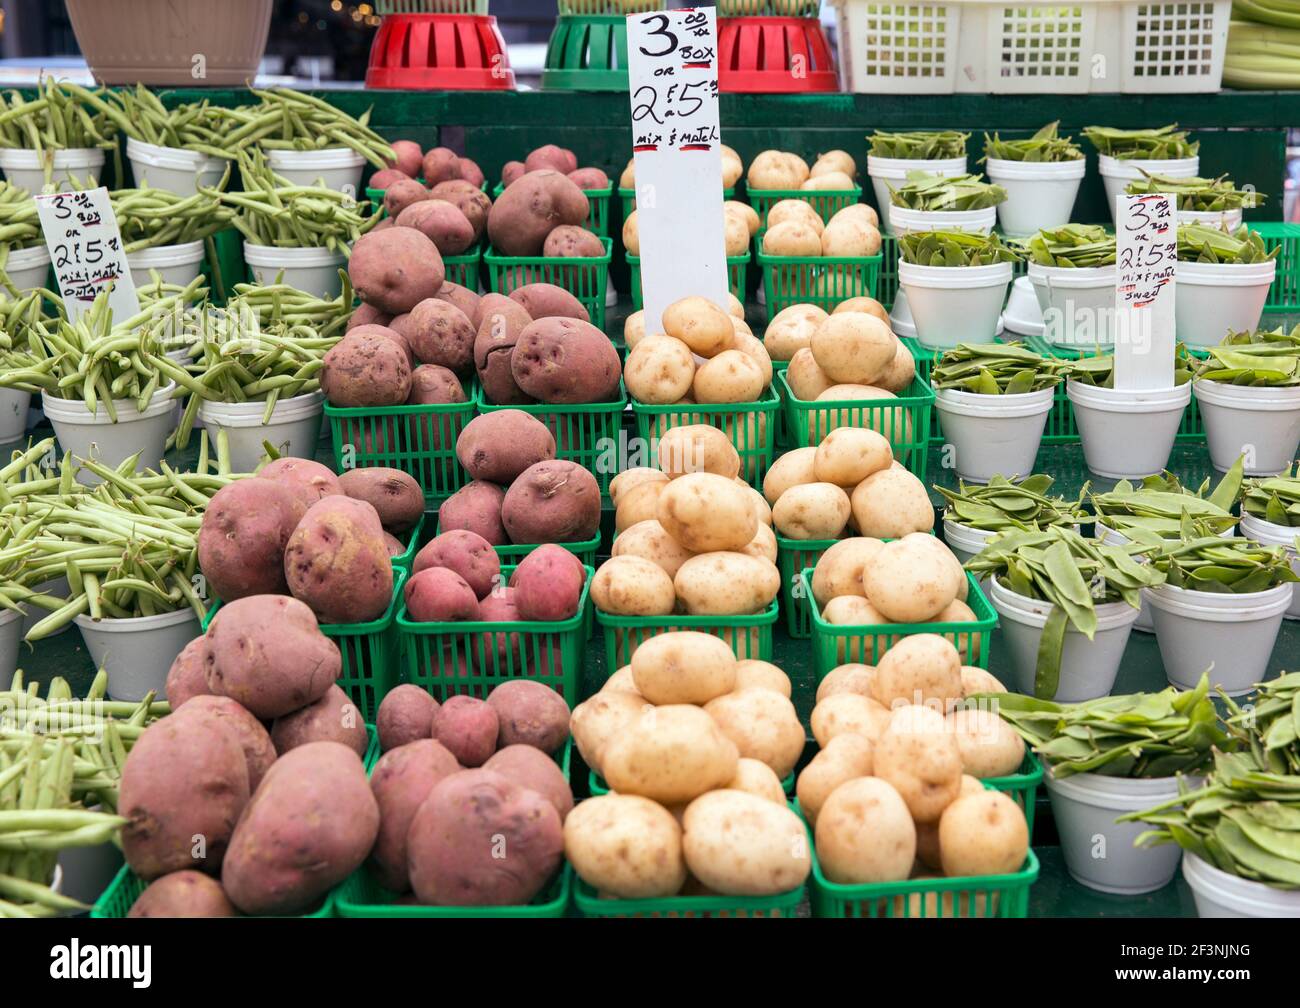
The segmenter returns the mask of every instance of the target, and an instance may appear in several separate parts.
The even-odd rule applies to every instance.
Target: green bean
[[[1062,379],[1065,363],[1036,353],[1015,343],[1003,344],[963,344],[943,354],[932,371],[931,382],[935,389],[954,389],[988,395],[1022,394],[1056,386]]]
[[[923,171],[909,171],[905,185],[895,188],[891,186],[891,202],[893,206],[923,211],[957,212],[993,207],[1005,201],[1008,195],[1005,189],[998,185],[984,182],[981,175],[944,176]]]
[[[1187,142],[1188,131],[1179,131],[1176,123],[1156,129],[1122,130],[1109,127],[1087,126],[1082,132],[1099,153],[1119,159],[1163,160],[1187,158],[1195,155],[1199,147],[1198,142]]]
[[[996,132],[991,138],[985,133],[985,154],[981,164],[990,158],[1035,163],[1058,162],[1083,159],[1084,155],[1080,148],[1069,137],[1061,138],[1058,132],[1059,120],[1040,128],[1030,139],[1003,141]]]

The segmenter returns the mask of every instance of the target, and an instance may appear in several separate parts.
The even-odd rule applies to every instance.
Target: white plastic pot
[[[1112,478],[1142,478],[1162,471],[1165,467],[1191,393],[1191,383],[1160,391],[1104,389],[1069,380],[1066,392],[1073,406],[1087,466],[1094,474]]]
[[[1177,221],[1178,225],[1189,224],[1200,224],[1212,227],[1226,227],[1229,231],[1234,232],[1241,226],[1243,218],[1243,212],[1241,208],[1217,211],[1201,211],[1177,210]]]
[[[1053,401],[1054,389],[1050,387],[1029,393],[1008,395],[986,395],[951,389],[935,389],[936,406],[945,440],[953,445],[956,471],[961,480],[986,484],[993,476],[1020,477],[1034,473],[1034,463]]]
[[[901,337],[913,338],[917,336],[915,323],[908,305],[905,290],[899,286],[896,292],[894,301],[890,310],[890,325],[895,334]]]
[[[67,578],[64,576],[40,583],[33,590],[39,594],[43,594],[65,599],[69,596],[70,588]],[[22,624],[22,632],[23,636],[42,619],[50,613],[39,606],[23,605],[24,614]],[[50,634],[51,637],[65,633],[70,627],[70,623]]]
[[[1194,689],[1205,670],[1210,669],[1211,688],[1219,687],[1231,697],[1249,693],[1265,676],[1283,617],[1293,600],[1293,586],[1288,582],[1262,592],[1235,594],[1194,591],[1165,584],[1146,589],[1156,636],[1168,681],[1181,689]]]
[[[62,894],[86,904],[93,904],[106,889],[120,870],[124,859],[121,849],[110,841],[93,846],[65,848],[59,852],[56,864],[56,874],[60,887],[58,891]],[[93,805],[91,811],[103,811],[102,805]]]
[[[1300,918],[1300,891],[1284,890],[1222,871],[1214,867],[1190,851],[1185,851],[1182,860],[1183,877],[1192,891],[1199,918]]]
[[[46,286],[51,260],[47,247],[43,244],[27,248],[10,250],[6,259],[4,269],[11,283],[21,293]]]
[[[891,220],[895,233],[901,234],[909,232],[938,230],[957,231],[987,235],[991,233],[997,218],[997,207],[991,207],[966,211],[926,211],[894,206],[891,210]]]
[[[898,188],[906,183],[908,172],[921,171],[946,177],[963,175],[967,173],[967,162],[965,157],[929,160],[889,158],[868,155],[867,173],[871,180],[883,231],[895,234],[891,221],[891,188]]]
[[[268,163],[273,171],[298,186],[314,186],[321,182],[327,188],[347,193],[355,197],[358,193],[365,162],[364,156],[348,148],[327,148],[313,151],[271,150],[267,152]]]
[[[1250,264],[1177,262],[1175,273],[1175,327],[1177,339],[1191,347],[1205,348],[1219,345],[1229,332],[1254,331],[1258,326],[1276,270],[1276,260]]]
[[[1300,556],[1296,552],[1295,541],[1300,529],[1272,523],[1243,512],[1240,521],[1241,536],[1267,546],[1285,546],[1292,558],[1292,569],[1300,575]],[[1300,619],[1300,583],[1292,584],[1293,600],[1284,617],[1295,620]]]
[[[114,699],[138,703],[152,689],[160,698],[164,696],[166,677],[174,660],[183,648],[200,633],[200,621],[192,608],[186,608],[163,614],[144,617],[93,620],[88,614],[79,615],[74,618],[95,666],[106,670],[108,677],[108,694]]]
[[[899,291],[906,291],[908,308],[916,329],[916,337],[923,346],[932,349],[949,349],[961,343],[991,342],[998,328],[1003,305],[1012,277],[1012,264],[1007,262],[979,266],[943,267],[912,264],[899,260]]]
[[[1043,338],[1053,346],[1089,351],[1101,346],[1113,346],[1115,339],[1115,286],[1116,270],[1115,265],[1083,268],[1049,267],[1030,262],[1027,273],[1043,318]]]
[[[0,608],[0,691],[6,691],[11,687],[18,664],[19,651],[24,632],[23,627],[24,617],[22,611]]]
[[[137,288],[148,287],[153,281],[151,270],[160,274],[164,282],[184,287],[200,275],[205,254],[205,242],[200,240],[184,244],[159,246],[128,253],[127,258],[133,281]]]
[[[1080,702],[1108,696],[1112,688],[1138,611],[1122,602],[1096,604],[1097,628],[1092,641],[1068,625],[1065,633],[1057,693],[1050,699],[1064,703]],[[1010,658],[1014,687],[1019,692],[1033,697],[1039,644],[1046,621],[1054,607],[1051,603],[1022,596],[1005,587],[995,577],[991,581],[990,602],[1001,617],[1000,626]]]
[[[200,152],[151,144],[129,137],[126,143],[126,155],[131,165],[137,187],[160,189],[182,197],[195,196],[199,186],[213,186],[219,182],[228,164],[224,159],[208,156]]]
[[[105,150],[98,148],[72,148],[68,149],[39,152],[31,149],[0,149],[0,167],[11,184],[36,194],[47,190],[43,159],[48,158],[52,167],[49,192],[70,188],[69,181],[73,179],[84,188],[87,182],[96,182],[100,179],[105,161]]]
[[[1108,205],[1113,219],[1116,211],[1117,197],[1124,194],[1130,182],[1144,178],[1143,172],[1171,178],[1186,178],[1197,177],[1199,170],[1199,156],[1179,159],[1128,159],[1122,160],[1103,154],[1098,156],[1098,170],[1102,178]]]
[[[27,429],[28,413],[31,400],[31,393],[16,389],[0,389],[0,444],[6,445],[22,438]]]
[[[277,447],[282,457],[314,458],[322,424],[324,394],[317,391],[276,402],[269,423],[263,424],[266,402],[226,403],[203,401],[198,408],[198,414],[207,429],[214,435],[224,429],[228,437],[232,472],[252,472],[264,454],[263,441],[268,441]]]
[[[1145,821],[1116,823],[1118,816],[1148,808],[1179,796],[1178,777],[1131,779],[1084,772],[1057,779],[1049,769],[1043,776],[1068,873],[1082,885],[1106,893],[1130,895],[1154,891],[1171,882],[1177,870],[1182,850],[1174,843],[1152,847],[1134,847],[1137,837],[1151,828]]]
[[[944,530],[944,541],[960,562],[964,564],[982,551],[988,542],[1002,533],[997,531],[981,530],[945,518],[943,522]]]
[[[1009,198],[996,208],[1001,232],[1009,236],[1028,236],[1044,228],[1058,227],[1070,221],[1076,196],[1086,169],[1086,159],[1080,157],[1069,161],[1037,163],[988,158],[985,166],[988,180],[1006,189]]]
[[[1277,475],[1290,467],[1300,446],[1300,387],[1263,387],[1241,386],[1205,380],[1194,380],[1193,387],[1204,423],[1211,462],[1218,471],[1226,472],[1240,455],[1245,452],[1245,474],[1249,476]]]
[[[112,468],[139,451],[138,469],[156,468],[163,457],[166,439],[174,428],[174,412],[172,396],[176,385],[170,382],[155,393],[143,412],[138,411],[134,400],[113,400],[118,422],[112,422],[103,402],[98,402],[94,413],[89,412],[82,400],[60,399],[42,391],[42,407],[53,428],[61,449],[82,458],[93,458]],[[78,473],[78,481],[86,485],[97,485],[101,480],[84,470]]]
[[[245,241],[243,247],[245,261],[252,271],[257,284],[273,285],[279,272],[283,271],[283,282],[296,289],[327,299],[338,297],[342,289],[342,282],[338,270],[346,266],[346,256],[324,247],[303,248],[288,248],[256,245]]]
[[[1031,280],[1025,275],[1013,280],[1001,321],[1006,330],[1018,336],[1040,337],[1044,335],[1045,321]]]

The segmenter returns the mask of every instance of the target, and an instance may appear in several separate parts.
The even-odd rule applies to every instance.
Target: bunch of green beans
[[[353,290],[347,271],[341,271],[342,289],[338,298],[324,299],[283,284],[260,285],[248,283],[236,284],[229,304],[241,306],[240,310],[251,312],[261,326],[279,323],[290,325],[306,325],[314,327],[321,338],[340,338],[345,332],[353,310]]]
[[[1242,508],[1243,512],[1277,525],[1300,530],[1300,465],[1291,472],[1275,476],[1243,481]]]
[[[1115,264],[1117,254],[1116,238],[1100,225],[1072,224],[1041,230],[1023,242],[1022,246],[1031,262],[1044,266],[1060,268],[1093,268]]]
[[[985,154],[980,163],[990,158],[1035,163],[1062,162],[1084,158],[1082,150],[1074,143],[1071,137],[1060,137],[1058,132],[1059,120],[1040,128],[1032,137],[1026,139],[1003,141],[996,132],[992,137],[985,133]]]
[[[35,290],[16,297],[0,299],[0,374],[14,379],[8,387],[29,392],[39,392],[42,386],[35,375],[50,375],[55,365],[54,359],[36,351],[29,342],[28,327],[44,318],[44,308],[48,304],[57,306],[58,312],[62,310],[61,300],[49,291]],[[34,373],[25,378],[19,373],[29,371]]]
[[[1178,210],[1208,212],[1259,207],[1266,196],[1251,189],[1237,189],[1232,181],[1225,175],[1212,179],[1193,177],[1174,178],[1148,173],[1139,168],[1144,177],[1129,183],[1125,191],[1130,194],[1148,194],[1169,193],[1176,196]]]
[[[1119,159],[1165,160],[1186,158],[1196,155],[1200,143],[1187,141],[1188,132],[1179,130],[1176,123],[1153,129],[1125,130],[1109,127],[1092,126],[1084,128],[1083,133],[1099,153]]]
[[[1023,394],[1056,386],[1062,379],[1064,362],[1038,354],[1016,343],[978,344],[962,344],[944,353],[934,367],[930,381],[935,389],[951,389],[985,395],[1002,395]]]
[[[1021,257],[1017,249],[1004,243],[997,234],[984,235],[958,231],[918,231],[904,234],[899,240],[899,249],[903,261],[922,265],[952,267],[976,266],[1020,261]]]
[[[324,247],[347,255],[351,243],[372,227],[379,219],[349,194],[318,186],[298,186],[272,171],[261,154],[255,152],[250,156],[240,156],[240,171],[245,189],[241,192],[220,192],[216,189],[202,188],[201,193],[217,198],[239,213],[231,221],[250,243],[265,246],[304,248]]]
[[[945,519],[982,531],[1005,531],[1011,529],[1040,529],[1052,526],[1072,527],[1087,520],[1082,501],[1088,485],[1084,485],[1077,500],[1072,502],[1060,496],[1047,496],[1054,482],[1049,474],[1034,474],[1017,482],[1002,476],[994,476],[987,485],[974,485],[960,483],[956,492],[940,486],[933,487],[949,502],[944,514]]]
[[[234,155],[225,138],[246,121],[246,110],[212,105],[205,99],[196,103],[185,103],[171,109],[166,108],[156,94],[142,85],[137,85],[135,89],[122,89],[111,93],[110,101],[119,105],[126,122],[121,123],[122,132],[135,139],[158,146],[192,150],[213,157],[228,159]]]
[[[1075,361],[1069,362],[1068,379],[1096,387],[1113,388],[1114,376],[1114,354],[1107,354],[1082,357]],[[1190,380],[1193,374],[1193,363],[1184,345],[1180,344],[1175,348],[1174,371],[1174,385],[1179,386]]]
[[[1292,571],[1286,546],[1264,546],[1242,538],[1223,538],[1211,532],[1209,526],[1183,518],[1180,542],[1166,542],[1153,564],[1165,574],[1167,585],[1193,591],[1221,594],[1250,594],[1266,591],[1280,585],[1300,581],[1300,577]]]
[[[115,133],[119,124],[109,112],[103,97],[108,93],[101,89],[91,91],[73,83],[42,76],[37,86],[37,97],[27,101],[16,89],[0,94],[0,147],[41,150],[92,148],[117,149]]]
[[[177,245],[205,239],[229,226],[234,216],[234,211],[220,201],[219,197],[206,190],[184,198],[163,189],[118,189],[110,193],[113,210],[121,232],[126,253],[167,245]],[[223,189],[230,173],[228,168],[216,188]]]
[[[0,182],[0,249],[26,248],[42,244],[43,237],[35,202],[28,191],[8,182]]]
[[[1195,490],[1183,487],[1177,477],[1168,472],[1147,477],[1137,486],[1127,480],[1119,480],[1111,491],[1092,495],[1091,504],[1099,520],[1110,528],[1127,535],[1146,530],[1168,540],[1179,539],[1184,516],[1203,524],[1215,534],[1223,533],[1234,525],[1236,520],[1230,512],[1242,488],[1244,463],[1240,457],[1211,492],[1208,478]]]
[[[1235,233],[1229,233],[1226,228],[1195,224],[1183,224],[1177,228],[1177,256],[1179,261],[1188,262],[1246,264],[1263,262],[1276,257],[1281,249],[1281,245],[1268,251],[1260,234],[1243,225]]]
[[[395,157],[392,149],[382,137],[368,126],[369,110],[356,119],[321,99],[302,92],[285,89],[252,90],[261,104],[237,110],[243,122],[225,136],[225,143],[232,148],[254,143],[263,148],[305,151],[345,146],[361,155],[378,168],[391,164]]]
[[[867,137],[870,154],[878,157],[919,160],[939,160],[965,156],[969,134],[952,131],[887,132],[876,131]]]
[[[999,185],[985,182],[982,175],[945,176],[919,171],[912,171],[907,173],[907,183],[897,188],[892,188],[891,201],[893,206],[933,212],[958,212],[994,207],[1008,199],[1007,191]]]

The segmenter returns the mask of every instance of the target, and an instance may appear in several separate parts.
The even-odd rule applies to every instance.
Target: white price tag
[[[715,8],[633,14],[627,17],[629,84],[635,168],[641,280],[647,332],[661,331],[662,311],[675,301],[698,294],[726,309],[728,288],[722,195]]]
[[[115,320],[131,318],[141,310],[127,262],[119,229],[106,187],[84,191],[34,195],[45,240],[53,262],[59,288],[69,319],[75,320],[90,307],[96,297],[111,284],[110,304]]]
[[[1173,388],[1175,340],[1174,315],[1177,254],[1177,217],[1174,197],[1168,194],[1118,195],[1116,234],[1117,248],[1114,388],[1133,390],[1160,390]]]

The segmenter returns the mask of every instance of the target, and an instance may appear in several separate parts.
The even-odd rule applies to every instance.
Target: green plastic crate
[[[1032,839],[1038,788],[1042,782],[1044,773],[1042,765],[1031,751],[1026,750],[1024,760],[1016,772],[1007,776],[991,778],[983,778],[982,782],[987,789],[999,791],[1005,793],[1017,803],[1024,813],[1031,843]]]
[[[797,304],[815,304],[830,313],[842,301],[861,296],[876,297],[878,278],[882,263],[882,255],[854,257],[774,256],[761,252],[762,232],[758,238],[757,261],[762,270],[766,311],[769,321],[787,307]]]
[[[1250,228],[1259,233],[1267,249],[1281,248],[1277,260],[1276,274],[1265,304],[1266,310],[1286,309],[1300,306],[1300,223],[1284,222],[1250,222]]]
[[[581,257],[507,256],[499,254],[489,245],[482,258],[488,269],[490,291],[507,295],[519,287],[536,282],[546,282],[562,287],[574,295],[587,310],[592,324],[603,330],[605,326],[606,300],[609,266],[612,254],[612,239],[605,235],[602,239],[606,253],[600,257]]]
[[[798,447],[816,446],[832,430],[838,427],[866,427],[876,430],[889,441],[895,459],[924,481],[928,460],[929,433],[935,397],[932,388],[917,375],[902,393],[892,398],[835,401],[833,402],[800,400],[790,388],[784,370],[775,378],[782,388],[788,427],[793,443]]]
[[[882,232],[882,245],[881,252],[883,259],[879,274],[876,298],[887,309],[891,309],[896,299],[899,284],[898,277],[898,266],[899,256],[897,236]],[[1013,279],[1027,274],[1027,261],[1021,260],[1012,263]]]
[[[650,447],[651,459],[644,464],[654,467],[659,438],[674,427],[706,423],[727,433],[740,458],[741,466],[740,475],[752,485],[759,485],[774,459],[778,418],[782,402],[770,385],[758,402],[738,404],[683,405],[679,404],[653,405],[631,399],[631,407],[636,419],[637,436]]]
[[[589,792],[593,797],[609,793],[609,788],[603,779],[593,770],[589,770],[588,779]],[[781,780],[782,787],[786,796],[793,796],[796,784],[796,775],[794,771]]]
[[[619,187],[617,191],[621,203],[622,219],[625,221],[636,207],[636,193],[634,188],[627,188]],[[723,198],[724,202],[735,198],[736,190],[734,186],[723,188]]]
[[[757,614],[723,617],[711,615],[674,615],[659,617],[639,617],[615,615],[596,609],[595,620],[604,628],[607,670],[610,674],[629,663],[636,648],[647,639],[673,630],[689,630],[707,633],[725,640],[739,659],[772,660],[772,631],[780,610],[775,598],[765,611]]]
[[[474,382],[466,391],[468,402],[461,403],[375,407],[338,407],[326,402],[323,410],[330,425],[334,467],[339,473],[354,468],[384,467],[398,469],[409,474],[422,487],[427,507],[445,499],[469,481],[456,456],[455,445],[461,431],[475,415],[477,388]]]
[[[838,211],[846,207],[860,202],[863,191],[861,187],[845,190],[763,190],[747,189],[747,200],[758,214],[761,228],[765,229],[767,213],[775,203],[788,199],[800,200],[809,204],[819,215],[824,223],[829,221]]]
[[[476,406],[480,415],[506,409],[528,413],[544,423],[555,438],[557,459],[573,461],[594,475],[604,497],[608,497],[609,484],[617,473],[622,416],[628,404],[626,392],[620,379],[618,398],[604,403],[562,405],[538,403],[513,406],[499,406],[488,401],[486,394],[481,388],[477,391]]]
[[[594,567],[596,555],[600,545],[600,533],[598,530],[594,536],[586,540],[555,544],[563,547],[574,554],[585,566]],[[503,563],[512,561],[517,562],[537,548],[539,544],[506,544],[492,547]],[[424,539],[423,545],[442,532],[440,525],[436,525],[432,536]]]
[[[778,414],[776,441],[776,447],[783,451],[792,449],[796,447],[789,428],[786,405],[787,399],[785,391],[788,387],[780,378],[788,368],[790,361],[782,361],[772,360],[773,378],[772,388],[777,394],[781,404]]]
[[[578,701],[578,687],[583,665],[586,640],[585,610],[589,604],[589,587],[595,570],[589,565],[577,613],[567,620],[551,622],[527,621],[472,621],[452,623],[425,623],[409,620],[404,602],[398,610],[396,619],[404,681],[420,686],[440,701],[460,692],[483,698],[498,684],[514,679],[532,679],[558,689],[571,709]],[[508,580],[516,565],[502,565],[502,580]],[[508,647],[513,636],[516,647]],[[497,649],[505,644],[504,654]]]
[[[636,900],[601,899],[594,889],[579,878],[574,882],[574,903],[579,914],[584,917],[605,918],[650,918],[795,917],[806,892],[803,885],[781,895],[760,897],[717,896],[676,896]]]
[[[464,918],[562,918],[569,906],[572,888],[572,870],[566,861],[550,884],[527,906],[429,906],[397,903],[398,895],[381,887],[365,865],[343,882],[334,892],[334,908],[336,917],[347,918],[429,919]]]
[[[446,281],[455,283],[477,294],[480,289],[480,278],[483,249],[480,244],[462,254],[442,256]]]
[[[394,568],[401,568],[409,573],[415,555],[420,547],[423,527],[427,514],[422,514],[415,527],[406,534],[406,549],[401,553],[391,557]]]
[[[88,915],[93,919],[125,919],[130,909],[146,888],[148,884],[131,870],[129,866],[124,864],[112,881],[96,901]],[[322,904],[316,911],[296,916],[307,918],[329,918],[335,916],[334,893],[327,893]]]
[[[601,237],[609,237],[609,210],[614,187],[612,183],[604,188],[592,190],[583,190],[589,204],[589,213],[584,225],[585,229]],[[497,183],[493,190],[492,195],[494,202],[504,192],[505,186],[501,183]],[[625,72],[623,89],[626,90],[626,77]],[[620,16],[619,21],[625,21]]]
[[[998,618],[973,575],[967,572],[968,595],[966,603],[977,618],[969,622],[941,622],[855,626],[831,624],[824,621],[815,604],[808,604],[811,619],[815,669],[819,683],[833,668],[846,663],[861,663],[875,666],[888,649],[902,637],[921,633],[940,634],[962,650],[970,642],[977,654],[964,653],[962,664],[988,668],[990,644]],[[812,568],[805,568],[803,574],[805,597],[812,600]]]
[[[730,293],[744,304],[748,269],[752,256],[747,250],[743,255],[727,256],[728,281]],[[643,307],[643,301],[640,277],[640,257],[628,252],[626,259],[629,269],[630,282],[633,310],[640,311]]]
[[[803,594],[802,571],[806,568],[814,568],[822,554],[839,540],[801,540],[789,539],[778,534],[776,538],[778,549],[778,564],[781,580],[781,604],[789,637],[796,639],[807,639],[811,637],[811,621],[810,608]]]

